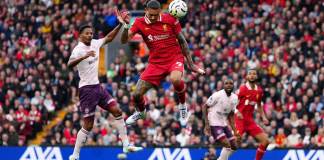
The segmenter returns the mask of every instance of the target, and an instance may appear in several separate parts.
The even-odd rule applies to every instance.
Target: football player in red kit
[[[143,96],[149,89],[159,86],[161,81],[169,74],[171,82],[179,98],[179,103],[178,108],[180,112],[180,117],[179,119],[182,125],[185,125],[188,119],[187,107],[185,103],[185,85],[182,79],[183,76],[185,57],[187,62],[188,68],[197,73],[204,74],[205,71],[194,64],[190,55],[188,45],[181,31],[181,27],[178,19],[167,13],[161,13],[161,4],[156,0],[149,0],[146,5],[144,17],[136,18],[134,23],[129,30],[127,24],[124,25],[124,30],[122,34],[121,41],[122,43],[126,43],[130,39],[136,34],[140,34],[150,50],[148,64],[140,77],[140,79],[137,83],[134,95],[134,100],[137,111],[125,121],[129,125],[134,123],[139,119],[145,117],[145,102]],[[126,19],[130,17],[125,17]]]
[[[237,106],[235,117],[235,123],[238,133],[242,136],[246,132],[258,140],[259,144],[256,154],[256,160],[261,160],[264,154],[269,143],[268,138],[261,127],[257,125],[253,118],[254,110],[257,105],[257,110],[261,116],[263,122],[266,126],[269,122],[263,110],[261,103],[262,98],[263,94],[262,88],[256,84],[257,76],[257,69],[249,69],[247,76],[247,82],[239,88],[238,95],[239,102]]]

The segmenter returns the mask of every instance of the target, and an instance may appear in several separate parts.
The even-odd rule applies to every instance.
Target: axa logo
[[[152,153],[148,159],[149,160],[191,160],[191,156],[189,150],[190,149],[183,149],[177,148],[173,150],[173,152],[168,148],[156,148],[153,153]]]
[[[61,152],[59,147],[46,147],[43,151],[42,147],[36,146],[30,146],[32,147],[28,147],[19,160],[63,160]]]
[[[283,159],[284,160],[324,160],[324,150],[310,150],[307,152],[306,152],[303,150],[289,150],[288,152]]]

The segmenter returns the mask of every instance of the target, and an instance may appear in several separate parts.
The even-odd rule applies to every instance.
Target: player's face
[[[80,35],[81,41],[87,44],[91,44],[90,43],[93,37],[93,32],[92,28],[88,28],[84,29]]]
[[[247,79],[248,81],[254,83],[257,79],[257,71],[255,70],[251,70],[248,72]]]
[[[225,80],[224,84],[224,88],[227,93],[231,93],[233,91],[234,85],[234,84],[233,80]]]
[[[152,22],[150,23],[155,23],[158,19],[160,15],[161,9],[155,9],[147,8],[149,9],[145,9],[145,16]]]

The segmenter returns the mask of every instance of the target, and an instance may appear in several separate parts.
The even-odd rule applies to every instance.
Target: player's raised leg
[[[269,141],[267,135],[263,132],[261,133],[260,133],[256,135],[255,136],[256,140],[257,139],[259,143],[259,145],[256,152],[256,156],[255,160],[262,160],[263,157],[265,152],[266,152],[266,149],[269,144]]]
[[[132,152],[138,151],[144,149],[141,147],[137,147],[129,144],[129,140],[127,134],[127,129],[124,120],[122,116],[122,111],[117,105],[117,103],[115,99],[113,99],[111,95],[105,90],[101,87],[100,87],[99,91],[100,99],[98,105],[105,110],[106,110],[112,114],[115,118],[115,122],[117,130],[118,130],[119,136],[121,138],[123,145],[123,153]]]
[[[186,90],[184,81],[182,79],[182,72],[177,70],[175,70],[170,73],[170,77],[171,83],[172,83],[177,94],[179,99],[179,103],[178,108],[180,112],[180,115],[179,120],[182,125],[185,125],[187,122],[190,115],[188,115],[188,111],[187,106],[185,103],[185,98]],[[183,68],[183,64],[180,62],[176,62],[176,67],[180,67]]]
[[[141,79],[139,79],[138,83],[137,81],[136,89],[133,96],[134,98],[135,107],[137,108],[137,112],[136,110],[126,121],[126,124],[129,125],[134,124],[137,120],[141,118],[143,119],[145,116],[146,109],[145,106],[144,94],[150,89],[154,87],[153,86],[152,84]]]
[[[80,150],[82,146],[86,143],[87,137],[89,133],[93,127],[95,110],[98,103],[100,94],[98,90],[99,88],[99,84],[97,85],[92,85],[84,86],[80,88],[79,89],[80,106],[79,107],[82,114],[84,123],[82,127],[78,132],[73,153],[69,158],[69,160],[75,160],[79,159]]]
[[[84,117],[83,119],[84,123],[82,127],[79,131],[77,135],[77,138],[75,144],[73,153],[69,158],[69,160],[77,160],[79,159],[80,151],[81,147],[86,143],[87,137],[89,133],[93,127],[94,120],[94,116],[93,115],[89,117]]]
[[[115,117],[116,125],[117,129],[119,133],[119,137],[121,138],[123,145],[123,151],[124,153],[133,152],[139,151],[143,149],[142,147],[137,147],[129,144],[129,140],[127,134],[127,129],[124,120],[122,116],[122,112],[120,108],[118,106],[117,108],[116,102],[114,105],[110,105],[108,109],[109,112]]]

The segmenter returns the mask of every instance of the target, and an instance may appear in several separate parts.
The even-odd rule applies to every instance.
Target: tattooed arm
[[[177,38],[182,50],[182,54],[184,55],[187,61],[189,69],[193,71],[198,73],[203,74],[205,73],[205,71],[194,64],[192,58],[190,54],[190,51],[186,40],[183,34],[183,33],[180,32],[177,36]]]
[[[103,45],[104,45],[110,42],[115,38],[123,24],[125,24],[126,23],[123,18],[123,17],[120,12],[117,8],[114,8],[114,11],[117,18],[120,24],[119,24],[113,29],[114,30],[110,32],[104,37],[104,41]]]

